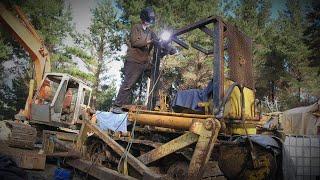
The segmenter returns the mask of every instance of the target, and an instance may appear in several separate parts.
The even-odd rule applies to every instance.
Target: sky
[[[94,8],[98,3],[100,1],[96,0],[64,0],[71,5],[71,7],[73,18],[73,22],[76,26],[76,30],[81,33],[89,33],[88,28],[90,24],[91,20],[91,14],[90,10]],[[107,72],[111,80],[115,81],[118,90],[120,86],[121,82],[120,70],[123,65],[123,63],[118,61],[110,61],[112,62],[107,65],[108,69],[108,72]],[[85,71],[84,64],[77,58],[72,59],[78,64],[79,68]],[[117,53],[120,55],[124,55],[126,51],[126,47],[127,46],[123,45],[120,52]],[[102,83],[106,84],[110,82],[103,82]],[[70,43],[70,39],[69,41],[66,43]]]

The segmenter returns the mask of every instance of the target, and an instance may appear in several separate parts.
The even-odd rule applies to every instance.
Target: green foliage
[[[315,68],[309,65],[308,58],[311,54],[309,49],[304,40],[305,22],[302,3],[298,0],[292,1],[287,1],[285,10],[280,12],[278,18],[274,19],[271,18],[271,1],[267,0],[255,1],[239,1],[239,3],[229,3],[227,7],[233,12],[226,15],[230,22],[234,22],[242,30],[252,38],[254,43],[253,45],[254,61],[256,83],[257,97],[261,99],[268,96],[272,101],[279,100],[283,108],[291,108],[302,104],[308,101],[309,96],[314,96],[319,97],[319,93],[315,91],[320,88],[319,87]]]
[[[0,90],[0,94],[1,98],[0,103],[0,120],[7,119],[12,119],[16,113],[18,113],[20,109],[23,109],[26,101],[27,93],[25,86],[25,84],[20,82],[24,82],[23,78],[19,78],[12,81],[12,88],[5,86]]]
[[[112,83],[111,85],[107,86],[103,86],[102,90],[99,92],[96,98],[96,108],[103,111],[109,111],[109,110],[112,106],[113,99],[116,95],[116,88],[115,84]]]
[[[24,10],[31,20],[31,23],[44,39],[45,44],[51,53],[55,51],[58,46],[62,45],[62,41],[66,38],[68,34],[72,32],[73,28],[71,23],[72,19],[70,6],[69,6],[62,0],[45,0],[47,1],[39,0],[28,0],[21,4],[22,9]]]
[[[72,59],[72,58],[77,57],[81,59],[85,64],[88,70],[92,70],[94,67],[96,63],[95,64],[95,59],[87,53],[81,49],[76,47],[68,47],[64,48],[64,51],[60,51],[60,53],[53,54],[52,58],[52,62],[53,72],[55,72],[66,73],[83,80],[84,81],[88,82],[89,84],[93,84],[95,80],[94,75],[92,72],[86,72],[82,69],[78,69],[80,68],[75,65],[77,65]]]
[[[79,48],[75,47],[66,47],[66,53],[75,55],[76,56],[82,59],[86,64],[95,65],[97,64],[96,60],[91,56],[83,50]]]
[[[93,18],[91,20],[91,24],[89,28],[90,32],[90,35],[89,40],[91,44],[95,49],[94,49],[96,52],[103,51],[103,54],[108,55],[109,55],[115,50],[120,50],[121,38],[118,37],[118,22],[117,20],[115,7],[112,5],[112,1],[110,0],[102,0],[102,1],[98,3],[97,7],[91,10]]]
[[[12,47],[6,43],[5,42],[2,34],[0,31],[0,62],[4,61],[7,57],[8,59],[8,55],[12,53]]]

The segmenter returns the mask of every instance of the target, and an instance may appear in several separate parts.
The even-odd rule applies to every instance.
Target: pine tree
[[[108,73],[107,65],[112,61],[117,59],[116,54],[120,49],[121,45],[121,32],[119,26],[116,10],[112,0],[101,0],[94,9],[91,10],[92,16],[91,23],[89,27],[89,34],[78,34],[75,40],[78,47],[83,49],[89,53],[89,57],[82,57],[92,66],[90,67],[94,74],[92,78],[94,95],[97,99],[96,100],[97,109],[102,109],[106,110],[111,106],[112,100],[115,95],[115,87],[114,83],[106,82],[111,80]]]
[[[301,104],[306,95],[310,93],[308,91],[311,82],[307,80],[312,76],[312,71],[308,65],[308,56],[311,54],[307,46],[303,41],[304,37],[303,37],[306,25],[302,9],[302,4],[297,0],[294,1],[288,1],[286,4],[287,10],[280,14],[278,21],[278,27],[279,25],[278,34],[279,34],[278,39],[279,45],[278,43],[277,49],[283,54],[285,63],[285,67],[287,72],[282,78],[283,81],[287,83],[287,87],[282,88],[281,97],[286,104],[290,107],[296,106]]]
[[[320,95],[320,50],[319,52],[320,46],[320,2],[318,1],[313,1],[312,3],[312,7],[307,15],[307,27],[304,33],[305,38],[305,42],[308,47],[310,50],[309,62],[309,66],[311,70],[308,79],[310,85],[308,89],[313,96],[319,99]]]

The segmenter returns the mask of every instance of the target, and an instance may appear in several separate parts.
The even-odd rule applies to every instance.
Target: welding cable
[[[95,161],[90,161],[92,162],[90,166],[89,166],[87,171],[86,172],[86,178],[84,179],[88,179],[88,176],[90,171],[94,165],[95,165],[98,158],[97,152],[95,155],[96,156],[94,160]]]
[[[156,85],[158,82],[162,73],[162,71],[160,71],[159,75],[152,87],[151,90],[147,95],[147,100],[151,94],[151,92],[152,94],[155,89]],[[151,108],[152,106],[152,100],[151,102]]]
[[[154,49],[156,50],[155,54],[155,63],[153,75],[153,79],[155,79],[156,74],[156,70],[155,69],[157,68],[158,60],[158,55],[159,51],[158,47]],[[153,94],[153,90],[155,87],[157,83],[160,76],[160,72],[159,74],[156,81],[154,83],[153,81],[153,86],[151,92],[150,90],[148,97],[147,95],[148,99],[151,93]],[[154,106],[153,105],[153,101],[150,102],[150,107]]]
[[[131,133],[131,137],[132,136],[130,140],[130,141],[126,147],[126,148],[120,159],[118,163],[118,167],[117,168],[118,172],[120,172],[120,167],[123,160],[126,159],[129,152],[131,148],[133,142],[134,136],[134,130],[136,125],[136,121],[135,119]]]
[[[130,141],[127,146],[118,163],[118,167],[117,168],[118,172],[120,172],[120,166],[124,158],[127,159],[128,154],[132,146],[134,137],[134,132],[136,125],[136,120],[134,120],[134,122],[131,132],[131,137]],[[151,91],[148,93],[147,98],[151,95],[151,92],[152,94],[154,90],[156,85],[158,82],[160,78],[160,76],[162,73],[162,71],[160,71],[158,76],[155,82],[152,87]],[[158,50],[157,48],[156,57],[156,64],[158,61]],[[141,109],[137,109],[136,114],[139,114]],[[155,70],[153,73],[153,77],[155,77]],[[136,101],[136,105],[137,107],[137,103]]]
[[[240,84],[236,82],[235,82],[228,88],[227,92],[217,110],[215,113],[217,119],[219,119],[223,117],[224,111],[224,107],[227,102],[229,99],[235,87],[238,87],[240,91],[241,92],[240,88],[241,90],[241,88]]]
[[[248,131],[245,125],[245,107],[244,90],[244,86],[240,85],[241,101],[241,119],[242,125],[245,131],[247,139],[248,139],[251,150],[250,152],[254,167],[255,169],[255,162],[257,158],[256,155],[253,145],[252,141],[249,136]]]
[[[118,167],[117,168],[118,172],[120,172],[120,166],[124,158],[127,159],[127,156],[130,150],[133,143],[134,136],[134,132],[136,125],[136,121],[135,119],[131,132],[131,137],[130,141],[126,147],[126,148],[120,159],[118,163]],[[139,112],[139,108],[136,112],[137,115]]]
[[[128,112],[124,118],[123,118],[121,122],[118,126],[114,131],[117,131],[124,122],[124,121],[128,116]]]

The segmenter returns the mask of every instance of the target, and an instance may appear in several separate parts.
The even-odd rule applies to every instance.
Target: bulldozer
[[[174,31],[169,41],[160,41],[155,47],[152,62],[155,65],[151,73],[147,106],[128,105],[127,120],[132,123],[128,127],[128,133],[118,133],[110,130],[104,131],[99,125],[99,115],[88,117],[80,131],[77,142],[77,150],[87,155],[90,160],[125,175],[126,178],[131,177],[142,179],[156,178],[183,179],[197,179],[215,177],[219,176],[206,173],[214,171],[208,167],[209,161],[216,161],[225,178],[232,179],[272,179],[281,178],[281,140],[275,136],[259,134],[257,126],[261,125],[260,118],[255,99],[252,65],[252,40],[234,26],[225,22],[219,17],[209,17]],[[212,49],[205,49],[199,45],[192,43],[192,47],[204,53],[213,55],[213,76],[206,89],[200,92],[206,96],[206,101],[191,101],[203,110],[196,113],[183,113],[195,111],[181,111],[181,108],[194,110],[180,103],[175,103],[168,104],[168,99],[159,93],[158,80],[160,75],[159,70],[159,65],[162,57],[173,52],[169,43],[173,42],[184,48],[188,49],[189,45],[180,38],[184,34],[199,29],[212,38],[213,44]],[[176,98],[183,93],[182,99],[196,99],[189,96],[195,95],[186,91],[177,92]],[[230,69],[228,76],[224,73],[225,63],[227,62]],[[175,111],[174,106],[179,106],[180,111]],[[208,28],[211,23],[213,29]],[[160,101],[157,106],[155,101]],[[110,117],[109,121],[115,120]]]
[[[123,120],[128,122],[128,132],[120,132],[109,130],[103,130],[99,125],[98,112],[94,114],[88,112],[91,102],[91,87],[82,81],[67,74],[50,72],[50,54],[44,45],[43,41],[29,22],[23,12],[15,5],[10,12],[4,5],[0,3],[0,21],[2,26],[6,27],[26,50],[34,61],[35,67],[35,80],[30,81],[28,98],[24,109],[17,115],[16,119],[27,121],[34,126],[44,125],[50,127],[75,129],[79,131],[66,132],[59,130],[43,130],[43,148],[46,155],[51,156],[56,155],[69,157],[71,151],[82,154],[76,159],[67,159],[66,164],[86,172],[95,178],[102,179],[108,178],[113,179],[204,179],[221,176],[230,179],[275,179],[279,177],[280,169],[281,142],[275,137],[270,135],[258,135],[257,126],[260,122],[255,99],[252,65],[251,39],[235,27],[225,22],[219,17],[209,17],[176,30],[171,36],[169,41],[159,43],[155,47],[152,61],[154,68],[151,73],[147,107],[137,106],[130,106]],[[193,43],[192,47],[204,53],[213,55],[213,73],[211,82],[207,89],[207,101],[197,103],[198,107],[203,108],[203,112],[193,113],[174,112],[173,108],[168,104],[166,98],[160,98],[160,108],[156,106],[156,99],[159,93],[158,83],[160,58],[173,52],[169,45],[173,42],[182,47],[188,49],[189,45],[178,37],[198,28],[214,41],[212,49],[205,49]],[[225,52],[228,52],[228,63],[230,67],[230,73],[227,78],[224,73]],[[212,168],[208,167],[209,162],[217,162],[222,173],[214,174]],[[68,153],[56,152],[62,149]],[[215,28],[209,29],[210,23]]]

